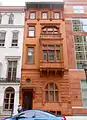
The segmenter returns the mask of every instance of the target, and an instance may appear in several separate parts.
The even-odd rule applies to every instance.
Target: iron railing
[[[20,78],[11,78],[13,79],[9,78],[0,78],[0,83],[6,82],[10,82],[19,83],[20,82]]]

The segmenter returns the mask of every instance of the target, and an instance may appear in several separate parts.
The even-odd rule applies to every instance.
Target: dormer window
[[[42,30],[42,34],[58,34],[59,32],[59,28],[55,27],[50,27],[52,26],[48,27],[44,27]]]

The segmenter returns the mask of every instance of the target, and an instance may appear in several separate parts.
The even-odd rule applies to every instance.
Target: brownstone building
[[[70,115],[83,114],[87,114],[87,108],[86,110],[87,102],[87,98],[86,96],[87,88],[86,86],[84,70],[82,69],[82,65],[87,62],[87,38],[86,34],[87,26],[86,20],[87,14],[87,2],[74,2],[74,0],[71,0],[71,2],[65,0],[65,4],[64,2],[41,2],[43,3],[37,2],[26,2],[25,17],[24,37],[23,50],[22,72],[22,76],[20,92],[20,102],[22,105],[24,109],[41,109],[47,111],[52,112],[56,114],[62,113],[62,115]],[[81,10],[81,12],[77,12]]]

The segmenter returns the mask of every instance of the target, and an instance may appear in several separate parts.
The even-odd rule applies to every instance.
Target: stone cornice
[[[24,28],[24,25],[0,25],[0,28]]]

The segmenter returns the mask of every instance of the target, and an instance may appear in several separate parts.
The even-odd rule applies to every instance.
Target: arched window
[[[2,21],[2,16],[0,12],[0,25]]]
[[[45,26],[47,27],[43,27],[42,30],[42,34],[58,34],[59,32],[59,28],[58,28],[55,26]]]
[[[7,110],[12,111],[13,110],[14,102],[14,96],[15,92],[14,88],[10,87],[9,87],[5,90],[4,101],[4,110]]]
[[[58,89],[56,85],[57,84],[51,83],[50,83],[46,85],[45,90],[45,101],[48,102],[58,102]]]
[[[14,19],[14,15],[12,14],[10,14],[9,18],[9,22],[7,23],[12,24],[13,24]]]

